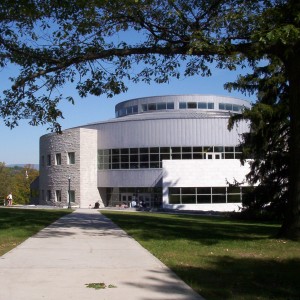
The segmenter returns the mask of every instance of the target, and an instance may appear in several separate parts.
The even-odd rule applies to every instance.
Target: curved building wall
[[[69,197],[73,206],[88,207],[101,199],[97,187],[97,131],[89,129],[80,128],[64,130],[62,134],[48,134],[41,137],[40,142],[40,203],[53,205],[64,206],[68,205]]]
[[[98,200],[100,204],[109,203],[109,198],[114,198],[113,203],[121,202],[124,195],[127,202],[138,194],[145,199],[153,192],[151,200],[156,201],[159,197],[164,199],[164,205],[168,206],[168,189],[173,186],[179,188],[171,174],[165,175],[173,169],[163,169],[163,159],[170,159],[175,163],[177,159],[174,155],[166,158],[164,152],[160,152],[162,147],[216,147],[236,147],[240,141],[240,135],[248,130],[247,122],[241,122],[230,131],[227,128],[231,111],[220,111],[218,103],[229,103],[239,106],[251,107],[246,101],[228,97],[191,95],[173,96],[151,97],[129,100],[116,105],[116,111],[126,107],[138,106],[138,113],[121,117],[103,122],[85,125],[63,131],[63,135],[53,134],[44,135],[40,139],[40,203],[66,206],[70,197],[72,204],[82,207],[92,207]],[[126,168],[120,163],[116,170],[116,164],[111,163],[110,167],[101,169],[98,159],[99,153],[109,151],[112,160],[112,152],[119,149],[130,150],[134,148],[138,149],[145,148],[159,149],[159,162],[153,163],[149,162],[147,167],[141,163],[137,166],[128,164]],[[162,102],[174,102],[174,109],[169,111],[159,111],[145,112],[139,111],[145,103]],[[213,103],[214,109],[179,109],[179,103],[190,101],[207,102]],[[193,162],[188,162],[184,156],[178,166],[192,166]],[[233,157],[224,155],[216,156],[210,155],[214,158],[230,158],[224,165],[228,166]],[[188,175],[184,175],[191,184],[198,186],[195,182],[196,178],[189,180]],[[196,206],[187,204],[184,209]],[[199,161],[199,157],[189,156],[191,158]],[[214,178],[213,172],[217,172],[218,168],[209,175]],[[154,153],[149,151],[149,158]],[[178,208],[180,205],[175,204],[174,208]],[[197,171],[193,171],[197,178]],[[173,178],[169,183],[168,178]],[[212,210],[211,206],[205,206]]]

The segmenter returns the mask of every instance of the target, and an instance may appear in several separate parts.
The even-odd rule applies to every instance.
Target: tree
[[[215,61],[217,67],[233,69],[238,65],[256,68],[263,61],[272,64],[277,60],[286,74],[289,98],[286,104],[289,109],[290,131],[289,149],[288,208],[282,230],[282,235],[300,238],[299,204],[300,200],[300,162],[296,159],[300,149],[300,104],[298,100],[300,95],[300,32],[299,1],[293,0],[189,0],[170,0],[166,1],[148,0],[134,0],[118,1],[92,0],[48,1],[18,0],[13,3],[6,1],[0,4],[2,30],[0,34],[0,61],[3,66],[9,63],[20,65],[19,77],[12,79],[12,87],[4,92],[0,105],[0,113],[7,126],[15,127],[21,118],[29,118],[31,124],[50,123],[54,130],[60,131],[59,119],[63,116],[57,105],[63,98],[58,89],[68,82],[74,82],[80,96],[107,94],[109,97],[127,90],[126,81],[166,82],[172,77],[180,77],[180,65],[185,67],[184,76],[200,75],[207,76],[211,74],[210,63]],[[72,103],[73,98],[67,97]]]
[[[241,115],[235,115],[231,117],[229,125],[230,131],[233,127],[233,125],[241,120],[249,120],[250,130],[242,135],[241,147],[243,151],[241,159],[242,163],[247,159],[251,158],[250,164],[251,170],[247,176],[247,180],[254,185],[258,184],[253,188],[248,196],[243,198],[243,207],[245,212],[250,215],[259,213],[263,210],[267,210],[269,216],[272,215],[277,218],[282,219],[288,198],[288,177],[290,125],[289,112],[287,103],[288,99],[288,87],[285,73],[280,64],[281,63],[277,61],[265,66],[260,66],[255,68],[253,74],[249,74],[245,76],[240,76],[236,82],[225,84],[228,89],[238,89],[244,92],[248,92],[252,93],[258,90],[258,99],[251,109],[245,109]]]

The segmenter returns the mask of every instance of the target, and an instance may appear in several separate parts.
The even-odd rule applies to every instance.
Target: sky
[[[117,103],[131,99],[149,96],[185,94],[204,94],[230,96],[239,98],[250,101],[255,101],[254,96],[248,97],[238,92],[234,91],[230,93],[224,89],[223,84],[229,81],[234,81],[241,72],[245,73],[247,70],[229,71],[216,69],[212,71],[212,76],[204,78],[200,76],[186,77],[179,79],[171,79],[168,84],[156,84],[153,82],[149,85],[144,83],[130,84],[127,92],[116,96],[112,98],[108,98],[104,95],[99,97],[91,96],[81,99],[72,85],[68,85],[60,91],[66,96],[73,96],[75,100],[75,105],[66,102],[61,104],[60,107],[65,118],[60,121],[63,130],[69,128],[99,121],[103,121],[114,118],[115,106]],[[7,128],[0,119],[0,162],[4,162],[6,165],[17,164],[39,164],[39,137],[50,132],[47,125],[34,127],[29,125],[26,121],[20,122],[19,126],[13,129]],[[14,75],[12,70],[2,70],[0,73],[0,92],[7,87],[9,75]]]

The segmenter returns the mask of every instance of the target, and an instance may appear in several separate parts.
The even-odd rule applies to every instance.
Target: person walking
[[[12,206],[13,196],[12,198],[12,193],[9,193],[7,196],[7,200],[8,202],[7,206]]]

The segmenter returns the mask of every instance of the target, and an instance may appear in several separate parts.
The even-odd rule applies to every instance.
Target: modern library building
[[[114,107],[116,118],[64,130],[61,134],[51,133],[40,137],[40,153],[39,204],[46,204],[62,206],[69,204],[84,208],[94,207],[95,203],[99,203],[100,207],[134,207],[213,211],[237,211],[241,205],[242,198],[248,186],[244,179],[249,170],[248,162],[242,165],[239,160],[241,152],[238,146],[243,133],[249,130],[247,122],[242,121],[229,132],[228,121],[231,114],[239,114],[245,108],[250,108],[250,103],[244,100],[229,97],[209,95],[170,95],[140,98],[121,102]],[[237,187],[233,182],[241,182]]]

